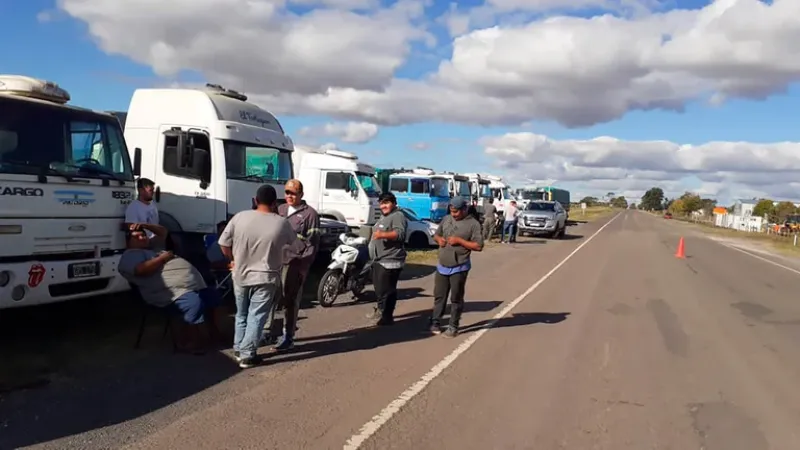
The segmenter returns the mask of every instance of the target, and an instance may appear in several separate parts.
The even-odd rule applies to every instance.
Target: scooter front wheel
[[[343,275],[341,270],[327,270],[320,280],[317,295],[319,303],[322,307],[328,307],[332,306],[338,297],[341,290]]]

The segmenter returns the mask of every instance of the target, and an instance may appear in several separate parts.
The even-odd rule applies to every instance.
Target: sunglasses
[[[297,196],[298,195],[297,192],[292,191],[288,190],[286,190],[285,193],[285,195],[293,196]]]

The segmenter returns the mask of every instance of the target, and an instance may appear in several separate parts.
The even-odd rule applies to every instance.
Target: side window
[[[410,192],[416,194],[424,194],[429,192],[429,180],[419,179],[411,180],[411,187]]]
[[[347,190],[350,185],[352,175],[347,173],[339,172],[327,172],[326,177],[325,188],[329,190]]]
[[[390,191],[403,193],[408,192],[408,180],[404,178],[393,178],[390,182]]]
[[[199,179],[192,170],[193,166],[193,155],[189,152],[183,152],[182,156],[178,150],[178,138],[175,136],[165,136],[164,146],[163,169],[164,173],[171,175],[188,178]],[[194,143],[195,152],[200,151],[205,151],[210,153],[210,141],[206,135],[201,133],[189,133],[190,140]],[[205,174],[210,179],[210,173]],[[211,164],[209,164],[209,172],[211,169]]]

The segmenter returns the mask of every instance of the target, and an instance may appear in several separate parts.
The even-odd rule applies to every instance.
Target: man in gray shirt
[[[484,207],[484,211],[483,234],[484,240],[491,240],[492,235],[496,226],[497,216],[496,218],[497,209],[493,203],[495,199],[490,197]]]
[[[468,274],[471,269],[471,252],[476,251],[482,251],[484,242],[480,223],[467,213],[467,203],[462,197],[454,197],[449,206],[450,215],[446,216],[439,225],[435,233],[434,238],[439,246],[437,269],[434,282],[434,305],[431,318],[431,333],[436,334],[442,333],[441,323],[449,295],[451,304],[449,324],[444,333],[448,337],[454,337],[458,335],[458,329],[464,306],[465,287]]]
[[[378,304],[369,317],[377,320],[375,324],[380,327],[394,324],[393,315],[397,300],[397,284],[406,259],[406,251],[404,245],[406,236],[407,220],[405,216],[397,207],[396,197],[390,191],[380,195],[379,201],[382,217],[376,222],[369,246],[370,256],[373,262],[373,283]]]
[[[262,336],[264,326],[275,301],[280,297],[281,276],[285,247],[296,241],[296,235],[287,221],[277,214],[277,192],[271,185],[261,185],[256,194],[256,210],[241,211],[231,218],[218,240],[221,251],[233,264],[234,294],[237,306],[233,349],[238,359],[241,368],[250,368],[261,362],[261,358],[257,356],[257,348]]]
[[[126,224],[126,240],[127,248],[120,258],[118,269],[121,275],[135,288],[146,303],[169,310],[180,315],[187,326],[181,328],[178,345],[181,349],[197,353],[204,347],[203,337],[198,328],[201,324],[206,323],[212,336],[218,336],[213,310],[220,305],[220,298],[215,289],[207,286],[199,271],[187,261],[168,251],[161,251],[166,240],[167,230],[162,226],[154,224]],[[148,232],[154,237],[148,238]]]

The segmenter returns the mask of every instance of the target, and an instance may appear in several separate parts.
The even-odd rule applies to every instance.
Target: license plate
[[[100,271],[100,266],[99,262],[95,261],[94,262],[90,262],[70,264],[68,267],[68,278],[82,278],[98,276]]]

